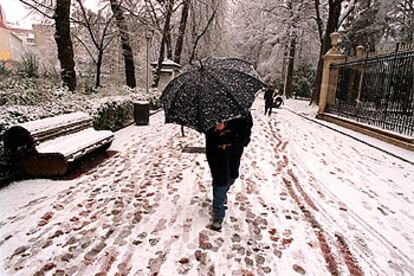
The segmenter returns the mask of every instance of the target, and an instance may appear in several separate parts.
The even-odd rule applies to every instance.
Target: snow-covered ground
[[[352,137],[356,140],[367,144],[373,147],[407,161],[414,165],[414,155],[412,151],[396,146],[380,140],[358,132],[340,126],[332,123],[315,118],[317,111],[318,107],[314,105],[309,106],[308,101],[290,100],[286,100],[286,109],[326,127],[348,136]],[[407,137],[409,136],[400,135],[403,137]]]
[[[186,129],[186,137],[181,137],[180,128],[174,125],[163,125],[163,112],[152,115],[149,126],[131,126],[116,133],[116,139],[110,149],[110,156],[94,168],[72,180],[35,180],[16,182],[0,190],[0,275],[95,275],[245,275],[414,275],[414,227],[413,200],[414,167],[410,164],[299,116],[286,109],[277,109],[270,118],[264,117],[262,98],[255,102],[253,113],[255,122],[252,141],[242,158],[241,177],[230,190],[229,208],[222,232],[214,232],[207,228],[212,197],[209,171],[204,154],[183,152],[183,148],[204,146],[204,136]],[[287,102],[288,107],[297,108],[294,104]],[[313,112],[312,107],[303,113]]]

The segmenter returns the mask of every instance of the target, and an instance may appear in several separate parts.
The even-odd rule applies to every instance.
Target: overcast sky
[[[29,16],[29,10],[18,0],[0,0],[0,4],[2,7],[4,11],[6,16],[6,20],[9,22],[18,22],[20,26],[27,28],[30,28],[32,23],[36,22],[36,20],[33,15]],[[96,5],[97,0],[88,0],[86,1],[85,2],[85,6],[92,9],[97,6]]]
[[[4,11],[6,18],[7,22],[14,22],[18,21],[21,26],[25,27],[30,27],[32,22],[33,22],[33,19],[28,18],[28,10],[24,8],[23,4],[17,0],[0,0],[0,4],[2,7]]]

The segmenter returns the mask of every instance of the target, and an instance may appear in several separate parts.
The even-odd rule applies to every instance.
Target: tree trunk
[[[70,14],[71,0],[57,0],[54,16],[53,16],[55,23],[55,39],[57,46],[58,54],[58,58],[60,63],[61,69],[61,77],[64,85],[68,87],[70,91],[74,91],[76,88],[76,76],[74,59],[73,48],[72,42],[70,34],[70,20],[69,22]]]
[[[180,23],[178,37],[175,46],[174,58],[174,62],[180,64],[181,60],[181,56],[183,48],[184,37],[185,35],[188,17],[189,7],[190,1],[188,0],[183,0],[183,5]]]
[[[193,43],[192,52],[189,62],[191,65],[196,56],[196,52],[198,44],[200,40],[205,34],[207,32],[210,25],[213,21],[215,17],[217,10],[214,10],[209,19],[204,29],[198,34],[195,33],[195,39]]]
[[[319,103],[320,92],[322,79],[323,69],[323,56],[331,47],[330,34],[336,31],[338,27],[339,19],[341,12],[341,5],[343,0],[329,0],[329,12],[327,24],[324,34],[320,50],[318,64],[316,73],[315,80],[313,87],[313,91],[310,103],[311,104],[314,102]]]
[[[134,63],[133,53],[132,49],[130,45],[129,33],[127,24],[126,24],[124,15],[119,3],[118,4],[118,0],[110,0],[111,6],[112,11],[115,16],[117,26],[120,34],[122,51],[124,62],[125,69],[126,83],[130,88],[136,88],[135,68]]]
[[[286,98],[288,99],[292,97],[292,89],[293,75],[294,63],[296,47],[296,41],[295,39],[291,39],[289,50],[288,65],[287,71],[286,73],[284,93]]]
[[[322,46],[323,40],[323,20],[322,20],[319,8],[320,6],[320,1],[318,0],[314,0],[315,11],[316,15],[316,22],[318,29],[319,39]]]
[[[319,104],[320,91],[321,87],[323,71],[323,65],[324,61],[321,54],[320,55],[317,66],[315,78],[313,86],[312,96],[311,97],[310,103],[311,105],[314,101],[317,104]]]
[[[284,46],[283,55],[282,69],[281,73],[283,84],[283,90],[284,88],[285,81],[286,77],[286,74],[287,60],[289,53],[289,47],[286,43]],[[283,94],[284,94],[284,89],[283,92],[282,90]]]
[[[97,88],[101,86],[101,69],[103,61],[103,56],[104,52],[105,51],[101,50],[98,52],[98,56],[96,66],[96,83],[95,87]]]
[[[166,42],[170,29],[170,20],[173,10],[173,8],[174,0],[168,0],[166,10],[166,16],[163,31],[162,39],[161,39],[159,56],[156,71],[154,75],[154,79],[152,85],[152,87],[157,87],[159,82],[162,64],[165,54],[165,46]]]
[[[171,34],[169,31],[167,37],[166,42],[167,54],[167,58],[171,60],[173,59],[172,44]]]

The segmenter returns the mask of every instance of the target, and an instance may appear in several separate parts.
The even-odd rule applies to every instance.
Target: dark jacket
[[[217,131],[214,127],[210,129],[206,132],[206,152],[213,154],[223,154],[223,152],[230,153],[230,154],[248,145],[250,141],[251,131],[253,124],[251,113],[249,112],[246,117],[235,119],[225,122],[226,126],[222,131]]]
[[[225,186],[233,182],[239,175],[240,160],[243,152],[244,147],[250,143],[251,130],[253,123],[251,114],[249,113],[246,117],[232,120],[226,122],[226,126],[223,130],[218,131],[213,127],[206,132],[206,153],[207,159],[213,178],[213,185],[218,186]]]
[[[273,100],[274,90],[273,90],[269,88],[265,91],[264,95],[265,103],[266,106],[271,106],[273,102]]]

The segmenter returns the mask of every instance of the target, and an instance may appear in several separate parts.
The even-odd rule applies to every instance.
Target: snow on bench
[[[47,118],[39,120],[32,121],[16,125],[22,127],[30,132],[31,136],[34,137],[37,142],[40,142],[49,138],[58,136],[61,134],[65,134],[73,132],[71,131],[76,131],[81,128],[92,127],[92,121],[91,117],[87,114],[82,112],[76,112]]]
[[[98,149],[108,149],[113,140],[115,135],[110,131],[98,131],[93,129],[92,118],[88,114],[81,112],[67,114],[43,119],[20,124],[13,126],[6,131],[4,141],[5,149],[10,161],[19,169],[25,173],[37,176],[44,176],[63,175],[67,170],[70,163],[89,153]]]
[[[65,157],[68,162],[71,162],[101,146],[108,143],[112,142],[113,138],[113,133],[110,131],[98,131],[89,128],[76,133],[63,136],[40,144],[36,148],[39,153],[44,153],[57,152],[61,153]]]

